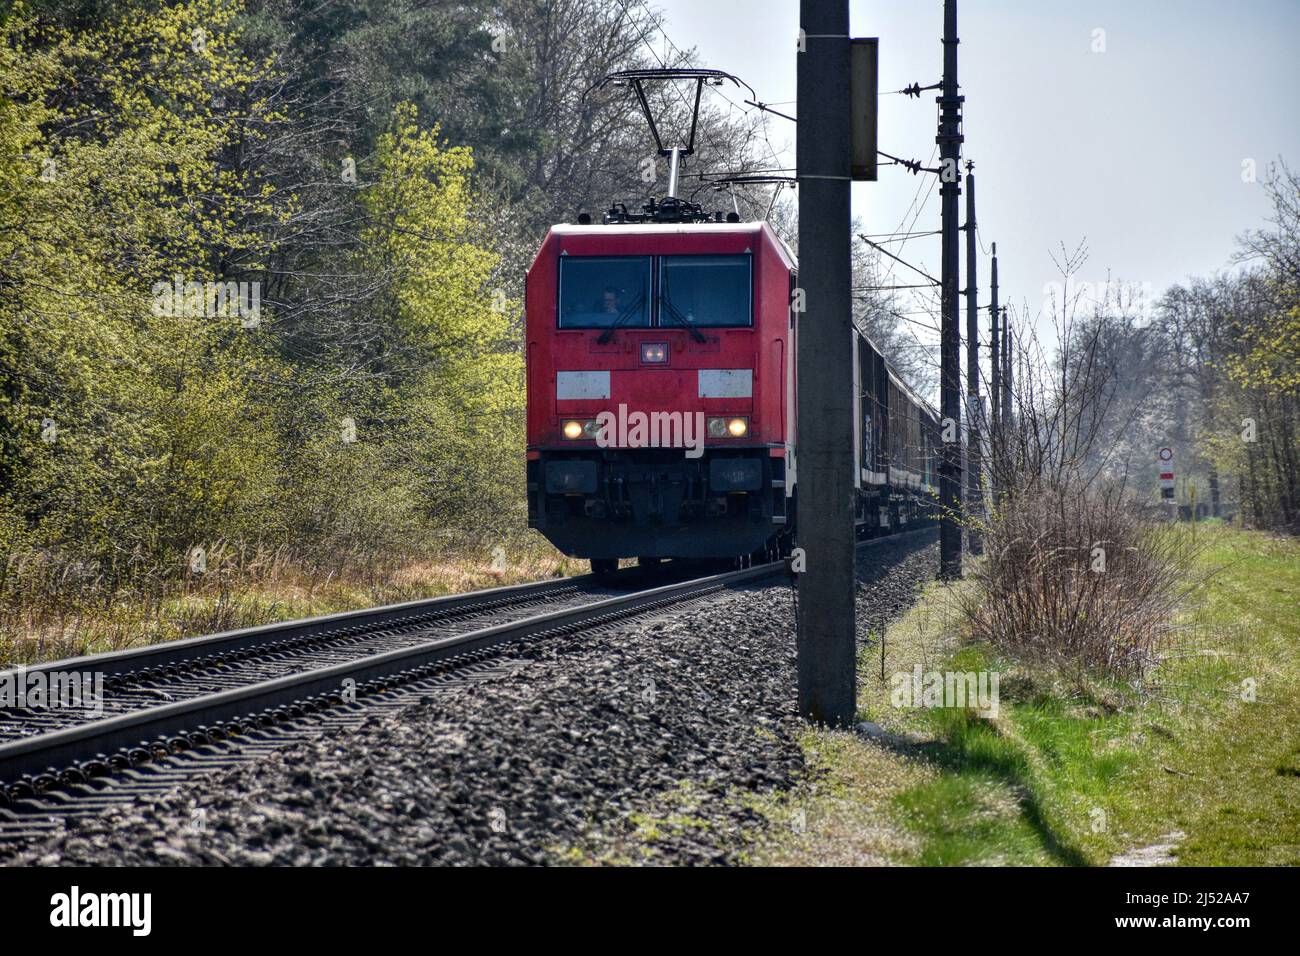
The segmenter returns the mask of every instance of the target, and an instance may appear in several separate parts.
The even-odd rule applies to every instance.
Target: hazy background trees
[[[1237,515],[1252,526],[1300,531],[1300,436],[1296,429],[1300,383],[1300,178],[1280,162],[1262,184],[1274,206],[1269,226],[1240,237],[1240,252],[1223,273],[1169,288],[1152,303],[1144,303],[1134,288],[1115,282],[1086,314],[1076,314],[1070,302],[1055,303],[1057,341],[1049,352],[1053,390],[1070,396],[1069,421],[1097,431],[1079,468],[1111,480],[1123,479],[1140,499],[1156,499],[1159,480],[1154,456],[1160,447],[1172,447],[1179,503],[1190,508],[1191,491],[1210,514]]]

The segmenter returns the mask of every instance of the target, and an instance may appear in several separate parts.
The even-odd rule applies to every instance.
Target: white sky
[[[1281,156],[1300,165],[1300,2],[1296,0],[1085,0],[964,0],[959,5],[959,77],[965,102],[963,159],[974,160],[980,238],[998,243],[1002,300],[1032,317],[1044,306],[1044,285],[1059,279],[1048,252],[1086,240],[1091,255],[1075,281],[1146,284],[1156,297],[1170,284],[1227,268],[1239,232],[1261,224],[1269,208],[1259,185],[1242,182],[1243,160],[1255,159],[1262,179],[1267,163]],[[652,0],[667,16],[666,33],[679,48],[697,47],[704,65],[733,72],[756,88],[760,100],[794,115],[798,0]],[[941,79],[942,0],[851,0],[852,35],[880,37],[880,90],[897,90],[915,81],[926,86]],[[935,91],[921,97],[881,96],[879,146],[896,156],[928,162],[935,147]],[[897,231],[922,179],[889,165],[881,169],[879,182],[854,184],[854,210],[872,234]],[[939,239],[910,239],[902,256],[938,276]],[[784,165],[793,166],[794,124],[769,115],[770,138]],[[913,228],[919,232],[939,228],[937,188]],[[980,258],[980,303],[987,304],[988,259]],[[1096,29],[1105,30],[1105,52],[1091,52]],[[920,281],[915,274],[896,266],[896,282]],[[739,105],[745,97],[724,90]]]

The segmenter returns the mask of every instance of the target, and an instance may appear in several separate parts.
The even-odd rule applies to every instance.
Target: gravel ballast
[[[766,823],[746,798],[792,788],[805,776],[795,701],[795,642],[791,587],[775,585],[738,591],[609,631],[534,645],[516,654],[527,664],[492,682],[448,689],[396,714],[378,715],[353,732],[331,733],[230,770],[199,776],[157,802],[75,821],[36,844],[0,848],[0,863],[52,865],[329,865],[538,864],[580,862],[731,864],[744,862],[747,843]],[[869,548],[860,556],[859,633],[909,608],[918,585],[933,577],[938,553],[931,534]]]

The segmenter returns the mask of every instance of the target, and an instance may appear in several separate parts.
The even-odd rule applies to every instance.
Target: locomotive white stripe
[[[698,373],[698,398],[752,398],[752,369],[701,369]]]
[[[557,400],[587,399],[610,399],[610,373],[607,369],[596,371],[557,371],[556,396]]]

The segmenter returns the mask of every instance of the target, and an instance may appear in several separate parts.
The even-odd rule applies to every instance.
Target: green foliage
[[[0,559],[0,608],[33,601],[71,607],[193,579],[193,549],[203,548],[213,575],[246,547],[282,549],[320,568],[411,553],[443,532],[475,536],[521,527],[523,367],[513,323],[521,308],[491,287],[499,259],[474,212],[480,203],[470,149],[444,145],[409,104],[397,104],[356,182],[317,187],[301,175],[304,162],[337,170],[332,155],[295,152],[286,143],[319,142],[314,119],[276,93],[282,79],[241,30],[260,26],[236,0],[125,0],[83,17],[15,5],[0,22]],[[245,307],[258,291],[259,310],[224,308],[188,283],[246,282]],[[351,286],[326,287],[317,276],[348,275]]]
[[[468,149],[439,147],[436,130],[424,132],[415,122],[415,109],[405,105],[395,112],[393,128],[380,138],[376,155],[382,176],[362,197],[372,225],[366,235],[367,254],[393,273],[394,333],[414,344],[417,366],[393,384],[411,418],[403,426],[406,469],[423,480],[414,493],[423,511],[441,523],[453,523],[457,514],[474,514],[487,524],[506,507],[518,508],[518,496],[501,481],[506,477],[516,489],[522,480],[523,422],[523,360],[512,341],[511,317],[521,311],[521,304],[506,299],[504,291],[487,289],[498,257],[481,244],[481,230],[467,216],[472,197],[468,176],[473,163]]]
[[[1300,290],[1293,289],[1284,292],[1280,300],[1288,304],[1269,310],[1258,324],[1243,329],[1241,354],[1229,356],[1226,363],[1229,379],[1236,384],[1248,388],[1274,389],[1293,397],[1300,396]]]
[[[242,336],[232,319],[160,314],[154,306],[153,284],[213,279],[212,249],[254,246],[257,218],[276,214],[265,197],[247,195],[246,182],[214,162],[214,153],[243,133],[241,122],[212,110],[213,100],[238,97],[247,89],[252,67],[236,50],[227,30],[237,8],[224,0],[197,0],[170,8],[128,2],[94,28],[74,33],[46,25],[18,7],[0,29],[0,81],[5,95],[0,131],[0,278],[3,282],[0,431],[8,490],[4,497],[5,525],[39,547],[72,547],[111,579],[124,577],[133,561],[172,560],[180,569],[187,541],[254,510],[274,444],[264,425],[242,413],[255,399],[255,375],[276,360],[255,336]]]

